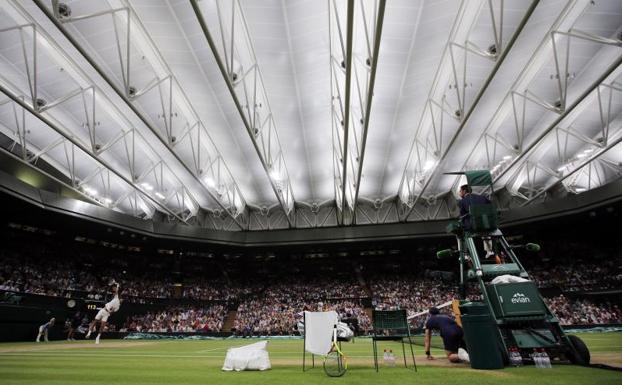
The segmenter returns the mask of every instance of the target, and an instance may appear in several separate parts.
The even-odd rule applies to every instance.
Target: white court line
[[[141,353],[119,353],[103,351],[96,351],[92,350],[86,351],[77,351],[69,352],[68,351],[57,351],[25,351],[19,352],[17,351],[0,353],[0,356],[9,355],[18,355],[22,354],[35,355],[56,355],[77,356],[85,354],[108,356],[141,356],[145,355],[152,356],[159,356],[166,357],[170,355],[166,354],[161,354],[157,353],[153,354]],[[299,355],[301,351],[269,351],[269,355]],[[352,353],[348,354],[346,350],[346,356],[357,356],[357,353]],[[208,357],[217,356],[213,354],[202,355]],[[186,357],[201,357],[194,355],[189,355]],[[212,349],[211,353],[218,349]]]
[[[57,354],[35,353],[5,353],[0,355],[6,357],[10,356],[21,357],[69,357],[73,358],[78,357],[97,357],[101,358],[106,357],[123,357],[128,358],[132,357],[141,358],[213,358],[222,359],[223,355],[171,355],[161,354],[157,355],[139,354],[111,354],[105,355],[93,353],[81,354]],[[346,355],[347,358],[373,358],[373,355]],[[281,356],[277,357],[272,353],[273,358],[297,358],[290,355],[285,357]]]
[[[219,348],[207,349],[198,351],[195,353],[204,353],[208,352],[215,351],[223,349],[227,349],[230,347],[217,347]]]
[[[216,358],[221,356],[193,355],[180,355],[158,354],[111,354],[91,353],[83,352],[81,353],[70,354],[62,353],[4,353],[0,354],[0,356],[30,356],[34,357],[41,356],[66,357],[86,357],[101,357],[99,358],[108,357],[130,357],[147,358],[151,357],[156,358]]]

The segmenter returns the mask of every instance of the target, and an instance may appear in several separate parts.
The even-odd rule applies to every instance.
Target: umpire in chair
[[[457,202],[460,210],[460,219],[463,230],[468,232],[473,230],[473,225],[470,210],[471,205],[480,205],[491,204],[491,201],[486,196],[474,193],[469,185],[467,184],[461,186],[459,192],[460,200]],[[490,237],[486,237],[482,239],[486,253],[486,257],[487,259],[495,255],[495,263],[502,263],[498,256],[496,256],[492,249],[492,241]]]
[[[491,204],[490,200],[485,196],[473,193],[471,187],[467,184],[460,186],[459,194],[460,198],[458,204],[460,211],[460,217],[463,229],[466,231],[470,231],[472,228],[472,224],[469,210],[471,205],[476,204]]]

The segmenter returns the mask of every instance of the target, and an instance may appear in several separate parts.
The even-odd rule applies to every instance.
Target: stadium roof
[[[328,0],[152,1],[148,0],[66,1],[5,1],[0,2],[0,115],[1,149],[35,167],[51,166],[60,173],[57,179],[95,204],[144,219],[158,217],[219,230],[255,230],[434,220],[453,216],[456,192],[461,177],[445,172],[491,168],[499,205],[505,209],[584,192],[617,179],[622,171],[622,24],[622,2],[615,0],[551,0],[547,1],[455,0]]]

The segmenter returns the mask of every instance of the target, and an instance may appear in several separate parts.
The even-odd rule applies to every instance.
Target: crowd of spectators
[[[110,282],[114,279],[122,285],[124,298],[129,299],[135,297],[137,303],[142,298],[170,298],[172,291],[172,283],[170,279],[163,276],[155,276],[145,273],[128,275],[124,268],[125,262],[119,259],[112,258],[95,264],[92,256],[78,261],[69,259],[65,260],[55,255],[41,255],[25,254],[5,250],[0,253],[0,290],[13,291],[23,293],[62,297],[84,298],[97,300],[104,298],[108,290]],[[105,261],[105,265],[100,264]]]
[[[209,266],[198,260],[185,260],[177,266],[205,267],[202,271],[186,272],[180,285],[175,285],[170,265],[160,259],[135,256],[134,261],[119,255],[86,251],[76,252],[70,257],[56,249],[26,245],[23,249],[11,248],[0,250],[0,290],[28,294],[103,300],[109,291],[109,284],[113,278],[121,284],[123,298],[130,302],[143,302],[147,299],[164,299],[162,306],[193,304],[184,308],[175,307],[129,318],[123,327],[127,330],[154,331],[221,331],[227,302],[238,307],[233,330],[241,334],[293,334],[303,310],[336,310],[342,318],[356,318],[361,332],[369,331],[371,324],[368,312],[373,308],[381,310],[406,309],[409,315],[427,310],[431,306],[443,304],[457,296],[456,278],[450,274],[427,275],[414,266],[411,273],[378,273],[373,269],[365,276],[350,266],[329,271],[274,275],[275,271],[261,272],[250,269],[235,269],[235,278],[230,279],[226,273],[213,271],[211,276],[206,275]],[[545,246],[539,254],[523,259],[533,280],[542,288],[552,288],[568,295],[549,298],[548,305],[564,324],[601,324],[622,322],[622,312],[618,304],[603,300],[593,301],[582,299],[578,292],[622,289],[622,257],[618,251],[593,251],[584,243],[567,242]],[[207,301],[221,301],[222,305],[200,306]]]
[[[208,280],[206,279],[198,278],[184,284],[182,292],[182,298],[205,300],[211,301],[215,300],[224,301],[234,301],[260,291],[266,285],[260,282],[246,280],[243,282],[232,282],[222,278]]]
[[[593,291],[615,289],[622,287],[622,268],[618,265],[614,266],[615,261],[608,261],[601,264],[588,263],[554,266],[546,269],[542,268],[536,268],[531,271],[531,277],[541,288],[554,287],[564,288],[562,289],[567,292],[588,291]]]
[[[335,280],[327,277],[319,277],[314,280],[302,278],[295,279],[291,278],[283,279],[271,284],[262,292],[248,298],[240,303],[234,325],[236,332],[245,335],[290,334],[295,333],[296,326],[302,315],[302,311],[323,311],[334,310],[343,318],[357,318],[360,331],[366,332],[370,328],[371,322],[361,303],[360,299],[367,296],[363,287],[354,279]]]
[[[607,301],[600,303],[596,303],[586,299],[576,299],[572,300],[562,294],[557,296],[544,299],[551,310],[558,318],[562,325],[576,325],[601,324],[620,323],[622,320],[622,308],[618,305]]]
[[[535,255],[525,255],[523,262],[535,282],[542,288],[556,287],[566,292],[591,291],[618,289],[622,287],[622,252],[616,245],[596,247],[590,243],[567,240],[563,242],[555,241],[546,241],[542,243],[542,250]]]
[[[226,313],[225,306],[216,304],[208,307],[175,307],[166,309],[128,317],[120,331],[135,332],[157,332],[161,333],[180,332],[221,332]]]
[[[64,296],[66,290],[73,290],[78,288],[80,284],[74,277],[70,264],[61,262],[52,266],[43,266],[34,264],[19,258],[19,256],[4,252],[2,258],[2,263],[0,266],[0,289],[14,291],[24,293],[48,295],[53,296]]]
[[[415,276],[403,277],[393,277],[385,276],[370,279],[370,284],[371,290],[374,295],[373,302],[376,309],[381,310],[388,310],[405,309],[411,314],[423,311],[451,300],[456,297],[456,292],[454,286],[443,281],[425,278],[419,278]]]

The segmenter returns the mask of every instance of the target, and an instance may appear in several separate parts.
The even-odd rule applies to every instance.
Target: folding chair
[[[407,338],[410,346],[411,354],[415,371],[417,370],[410,332],[408,323],[406,310],[382,311],[374,310],[372,314],[373,322],[373,334],[372,338],[375,369],[378,372],[379,367],[378,362],[378,352],[377,341],[400,341],[402,345],[404,364],[407,368],[406,354],[404,344],[404,339]]]

